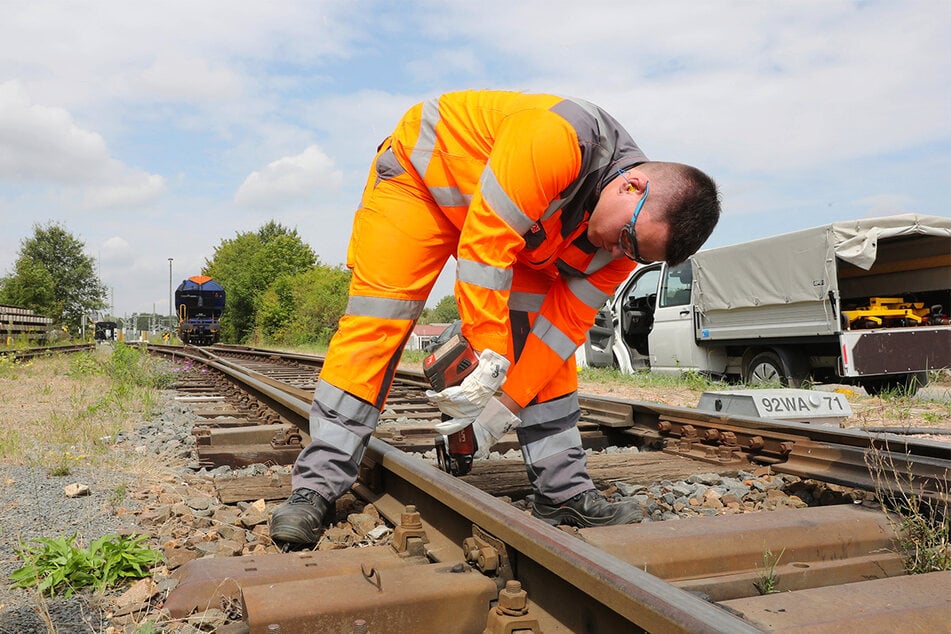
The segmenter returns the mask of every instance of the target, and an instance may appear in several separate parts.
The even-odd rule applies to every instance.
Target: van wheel
[[[788,378],[785,374],[782,362],[777,354],[771,351],[764,351],[753,356],[747,366],[744,379],[747,384],[754,385],[775,384],[788,385]]]

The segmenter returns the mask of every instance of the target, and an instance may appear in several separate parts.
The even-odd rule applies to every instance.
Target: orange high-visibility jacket
[[[614,260],[609,252],[592,246],[586,235],[588,220],[603,186],[621,171],[648,160],[630,136],[611,116],[589,102],[546,95],[493,91],[466,91],[447,94],[416,106],[403,118],[391,139],[393,153],[403,166],[412,166],[443,212],[461,232],[458,243],[456,292],[465,335],[476,349],[490,348],[511,357],[509,313],[510,301],[538,314],[517,364],[512,367],[503,390],[523,407],[548,383],[584,340],[598,309],[636,265],[625,258]],[[520,266],[549,271],[554,282],[518,298],[511,297],[513,269]]]

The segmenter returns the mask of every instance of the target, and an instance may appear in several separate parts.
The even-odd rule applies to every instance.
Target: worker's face
[[[629,229],[638,205],[642,204],[634,224],[637,252],[640,261],[659,261],[664,259],[669,229],[666,223],[657,219],[660,214],[656,194],[652,199],[645,196],[648,186],[647,175],[635,168],[619,175],[604,188],[590,219],[587,234],[591,244],[611,252],[614,258],[628,257],[621,245],[621,234],[625,226]],[[657,183],[650,185],[656,191]],[[628,242],[629,250],[632,245]]]

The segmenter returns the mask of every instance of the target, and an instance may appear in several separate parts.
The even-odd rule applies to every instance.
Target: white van
[[[599,313],[580,354],[583,364],[595,366],[617,365],[624,373],[646,368],[653,372],[676,373],[688,370],[755,383],[775,382],[797,387],[807,380],[845,379],[858,382],[873,392],[892,385],[924,384],[929,370],[951,367],[951,326],[947,315],[951,304],[951,218],[907,214],[837,223],[697,253],[681,265],[671,267],[659,263],[638,267]]]

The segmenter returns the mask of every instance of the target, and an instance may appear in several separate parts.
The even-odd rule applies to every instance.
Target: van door
[[[652,264],[645,267],[638,266],[630,277],[616,292],[612,301],[613,313],[617,315],[614,348],[621,372],[631,373],[638,369],[649,367],[648,350],[648,336],[653,324],[653,314],[661,268],[659,264]]]
[[[679,265],[665,268],[658,296],[657,307],[654,312],[654,324],[649,337],[650,365],[653,372],[676,374],[684,370],[693,370],[718,373],[726,370],[726,356],[723,350],[698,346],[695,339],[694,318],[694,307],[691,300],[692,280],[692,264],[689,260]]]
[[[589,331],[583,346],[579,348],[576,358],[579,367],[611,367],[615,365],[614,353],[612,349],[615,335],[614,325],[610,309],[610,298],[596,315],[594,324]]]

